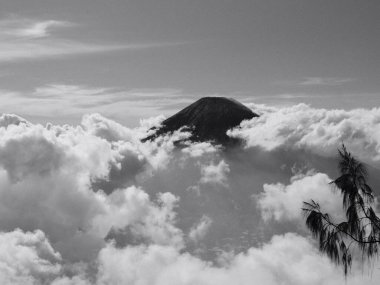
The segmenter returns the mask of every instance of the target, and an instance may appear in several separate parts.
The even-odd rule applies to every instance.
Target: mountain
[[[191,131],[192,135],[190,138],[193,141],[211,141],[225,145],[236,143],[236,139],[232,139],[226,135],[227,130],[237,126],[244,120],[248,120],[259,116],[248,108],[234,99],[222,97],[205,97],[198,100],[169,118],[163,121],[162,126],[156,129],[156,132],[152,135],[142,140],[144,141],[154,139],[159,136],[183,128]]]

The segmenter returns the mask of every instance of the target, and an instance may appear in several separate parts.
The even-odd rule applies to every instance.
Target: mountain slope
[[[233,99],[222,97],[204,97],[195,102],[177,113],[164,121],[163,120],[162,126],[156,130],[155,134],[144,139],[144,141],[153,139],[160,135],[177,130],[184,127],[190,128],[192,135],[190,139],[194,141],[213,141],[217,143],[226,144],[232,143],[235,141],[226,135],[227,130],[237,126],[244,120],[248,120],[258,116],[247,107]]]

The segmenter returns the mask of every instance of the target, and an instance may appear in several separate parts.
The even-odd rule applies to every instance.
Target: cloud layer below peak
[[[189,133],[175,132],[144,143],[140,141],[153,126],[157,126],[164,120],[162,116],[143,121],[139,127],[129,128],[98,114],[85,115],[77,126],[48,124],[44,126],[31,123],[16,115],[1,115],[0,123],[0,282],[6,284],[185,284],[251,284],[253,280],[261,284],[374,284],[380,276],[375,262],[373,271],[362,270],[359,262],[355,262],[350,277],[345,281],[342,271],[320,254],[315,242],[307,232],[301,212],[302,202],[314,199],[323,204],[324,209],[339,219],[343,216],[339,208],[342,197],[327,184],[336,176],[336,150],[343,140],[351,151],[371,167],[377,167],[379,163],[379,124],[380,113],[379,109],[350,111],[315,109],[305,105],[282,108],[254,105],[249,105],[262,116],[246,122],[230,133],[246,140],[246,146],[227,150],[206,142],[198,143],[187,141]],[[185,140],[180,149],[175,144],[179,139]],[[375,178],[371,183],[376,189],[380,184]]]

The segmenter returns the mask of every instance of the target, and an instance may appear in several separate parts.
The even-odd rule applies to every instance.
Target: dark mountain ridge
[[[142,140],[144,141],[154,139],[161,135],[175,131],[181,128],[191,131],[192,135],[189,140],[200,142],[205,141],[210,141],[224,145],[236,143],[236,139],[233,139],[227,136],[226,131],[239,125],[244,120],[248,120],[259,116],[248,108],[234,99],[222,97],[205,97],[198,100],[169,118],[163,121],[162,126],[156,129],[156,132],[152,135]]]

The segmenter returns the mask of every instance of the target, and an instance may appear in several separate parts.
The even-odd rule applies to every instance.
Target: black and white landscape
[[[2,0],[0,8],[0,284],[106,285],[226,285],[379,284],[380,272],[377,250],[380,245],[380,209],[377,202],[380,192],[380,1],[214,0],[190,1],[168,0],[95,1],[91,0]],[[334,231],[325,229],[344,221]],[[313,213],[301,210],[315,205]]]

